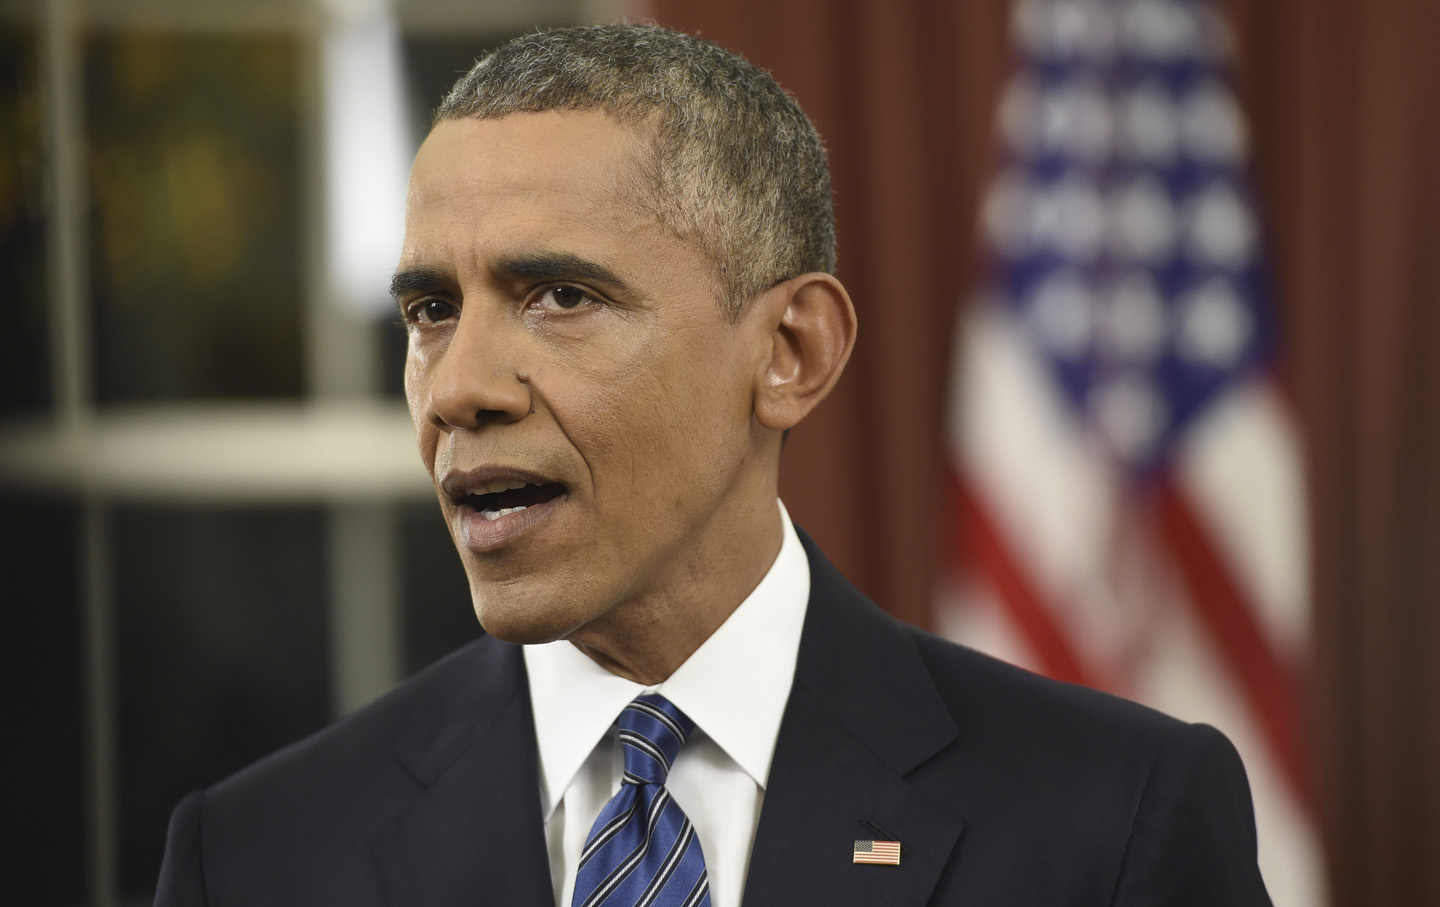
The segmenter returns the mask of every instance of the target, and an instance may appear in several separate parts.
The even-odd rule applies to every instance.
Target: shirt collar
[[[650,689],[606,671],[566,641],[524,647],[540,760],[542,810],[547,821],[579,769],[609,729],[624,706],[641,693],[653,690],[663,694],[682,711],[761,787],[766,785],[783,712],[789,697],[810,587],[809,564],[787,512],[777,501],[782,521],[783,544],[772,566],[753,591],[669,679]]]

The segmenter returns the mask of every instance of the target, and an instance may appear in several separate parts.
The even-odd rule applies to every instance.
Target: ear
[[[771,328],[770,356],[757,373],[755,392],[755,415],[762,427],[784,432],[800,422],[831,390],[848,362],[856,336],[857,320],[852,303],[844,287],[831,275],[817,272],[804,274],[766,290],[761,308]]]

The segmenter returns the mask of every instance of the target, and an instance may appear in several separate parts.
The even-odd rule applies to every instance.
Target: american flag
[[[888,841],[856,840],[854,844],[854,850],[853,863],[861,864],[900,865],[900,842]]]
[[[1052,676],[1108,689],[1224,730],[1242,751],[1256,796],[1263,870],[1276,904],[1322,904],[1321,871],[1309,797],[1298,673],[1306,658],[1307,601],[1302,484],[1294,426],[1271,374],[1278,328],[1268,303],[1258,219],[1245,173],[1246,129],[1225,70],[1229,44],[1224,23],[1204,0],[1015,0],[1012,32],[1017,61],[997,116],[1003,159],[983,202],[982,237],[990,267],[981,296],[962,311],[952,376],[949,443],[956,488],[955,537],[960,565],[939,616],[946,634]]]

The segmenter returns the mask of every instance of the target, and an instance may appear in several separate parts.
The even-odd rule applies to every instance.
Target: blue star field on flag
[[[986,201],[983,219],[994,262],[992,292],[1039,350],[1080,425],[1134,476],[1163,465],[1171,448],[1214,397],[1269,358],[1275,330],[1265,300],[1258,223],[1244,171],[1245,126],[1223,68],[1229,43],[1222,22],[1204,0],[1018,0],[1013,35],[1021,64],[1004,94],[999,115],[1007,162]]]

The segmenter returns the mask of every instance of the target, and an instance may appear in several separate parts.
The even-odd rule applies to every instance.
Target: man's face
[[[641,135],[604,114],[547,112],[441,122],[428,137],[414,164],[408,199],[405,242],[394,288],[409,334],[406,391],[422,454],[468,575],[477,616],[490,634],[515,642],[596,641],[619,621],[682,607],[747,547],[758,512],[774,520],[773,468],[765,467],[766,440],[752,418],[753,387],[768,355],[769,335],[748,316],[731,325],[717,297],[716,267],[693,244],[666,231],[633,200]]]

